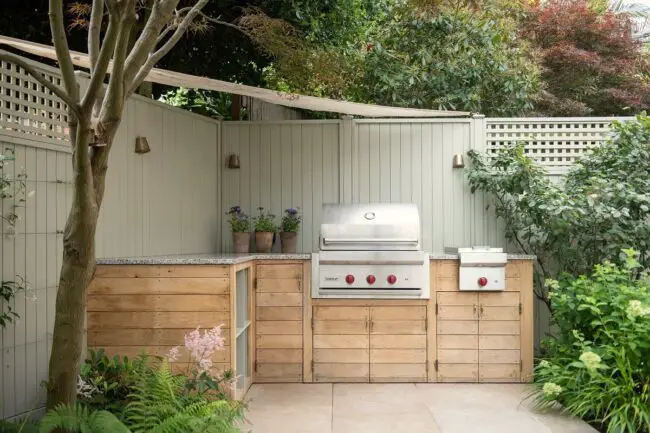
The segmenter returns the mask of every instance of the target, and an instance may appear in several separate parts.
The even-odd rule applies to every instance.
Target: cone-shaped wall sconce
[[[138,137],[136,138],[135,147],[135,153],[140,154],[150,153],[150,148],[146,137]]]

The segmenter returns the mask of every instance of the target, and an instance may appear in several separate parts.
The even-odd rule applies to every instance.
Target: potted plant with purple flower
[[[295,253],[297,250],[297,237],[302,217],[300,216],[298,208],[287,208],[281,222],[281,230],[280,236],[282,249],[282,253]]]
[[[232,206],[226,214],[231,218],[228,221],[232,232],[233,240],[233,249],[235,253],[249,253],[250,237],[250,225],[249,216],[243,212],[240,206]]]
[[[273,244],[274,236],[277,231],[277,226],[274,221],[276,216],[267,211],[265,211],[263,207],[258,207],[259,215],[254,218],[256,252],[261,253],[267,253],[271,252]]]

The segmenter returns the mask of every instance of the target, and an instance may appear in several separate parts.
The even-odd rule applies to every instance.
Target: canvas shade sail
[[[413,118],[442,117],[465,117],[470,116],[471,112],[434,110],[407,108],[357,103],[277,91],[192,75],[161,69],[153,68],[147,76],[146,81],[172,86],[216,91],[230,93],[258,99],[265,102],[289,107],[309,110],[331,112],[364,117],[390,117]],[[0,35],[0,43],[30,54],[53,60],[57,59],[54,47]],[[90,64],[88,55],[80,52],[71,51],[72,62],[78,67],[89,68]]]

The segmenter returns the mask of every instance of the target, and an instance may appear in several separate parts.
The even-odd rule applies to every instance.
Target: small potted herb
[[[282,218],[281,225],[281,230],[280,236],[282,249],[282,253],[296,253],[297,249],[297,245],[298,233],[302,217],[300,216],[298,208],[289,208],[285,210],[285,214]]]
[[[228,222],[232,231],[233,241],[233,249],[235,253],[249,253],[250,237],[250,225],[249,216],[243,212],[240,206],[232,206],[227,214],[230,218]]]
[[[267,253],[271,252],[273,244],[274,236],[277,230],[277,227],[274,221],[275,216],[269,212],[265,211],[263,207],[259,207],[259,216],[254,219],[256,252],[261,253]]]

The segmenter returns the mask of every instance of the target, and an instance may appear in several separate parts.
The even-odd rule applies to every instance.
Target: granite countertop
[[[214,254],[194,254],[137,257],[115,258],[107,258],[97,259],[97,265],[229,265],[243,263],[254,260],[311,260],[311,254],[305,253],[284,254],[280,253],[258,254],[253,253],[249,254],[216,253]],[[454,254],[432,253],[429,255],[431,260],[457,260],[459,256]],[[534,260],[535,256],[530,255],[508,254],[508,260]]]

